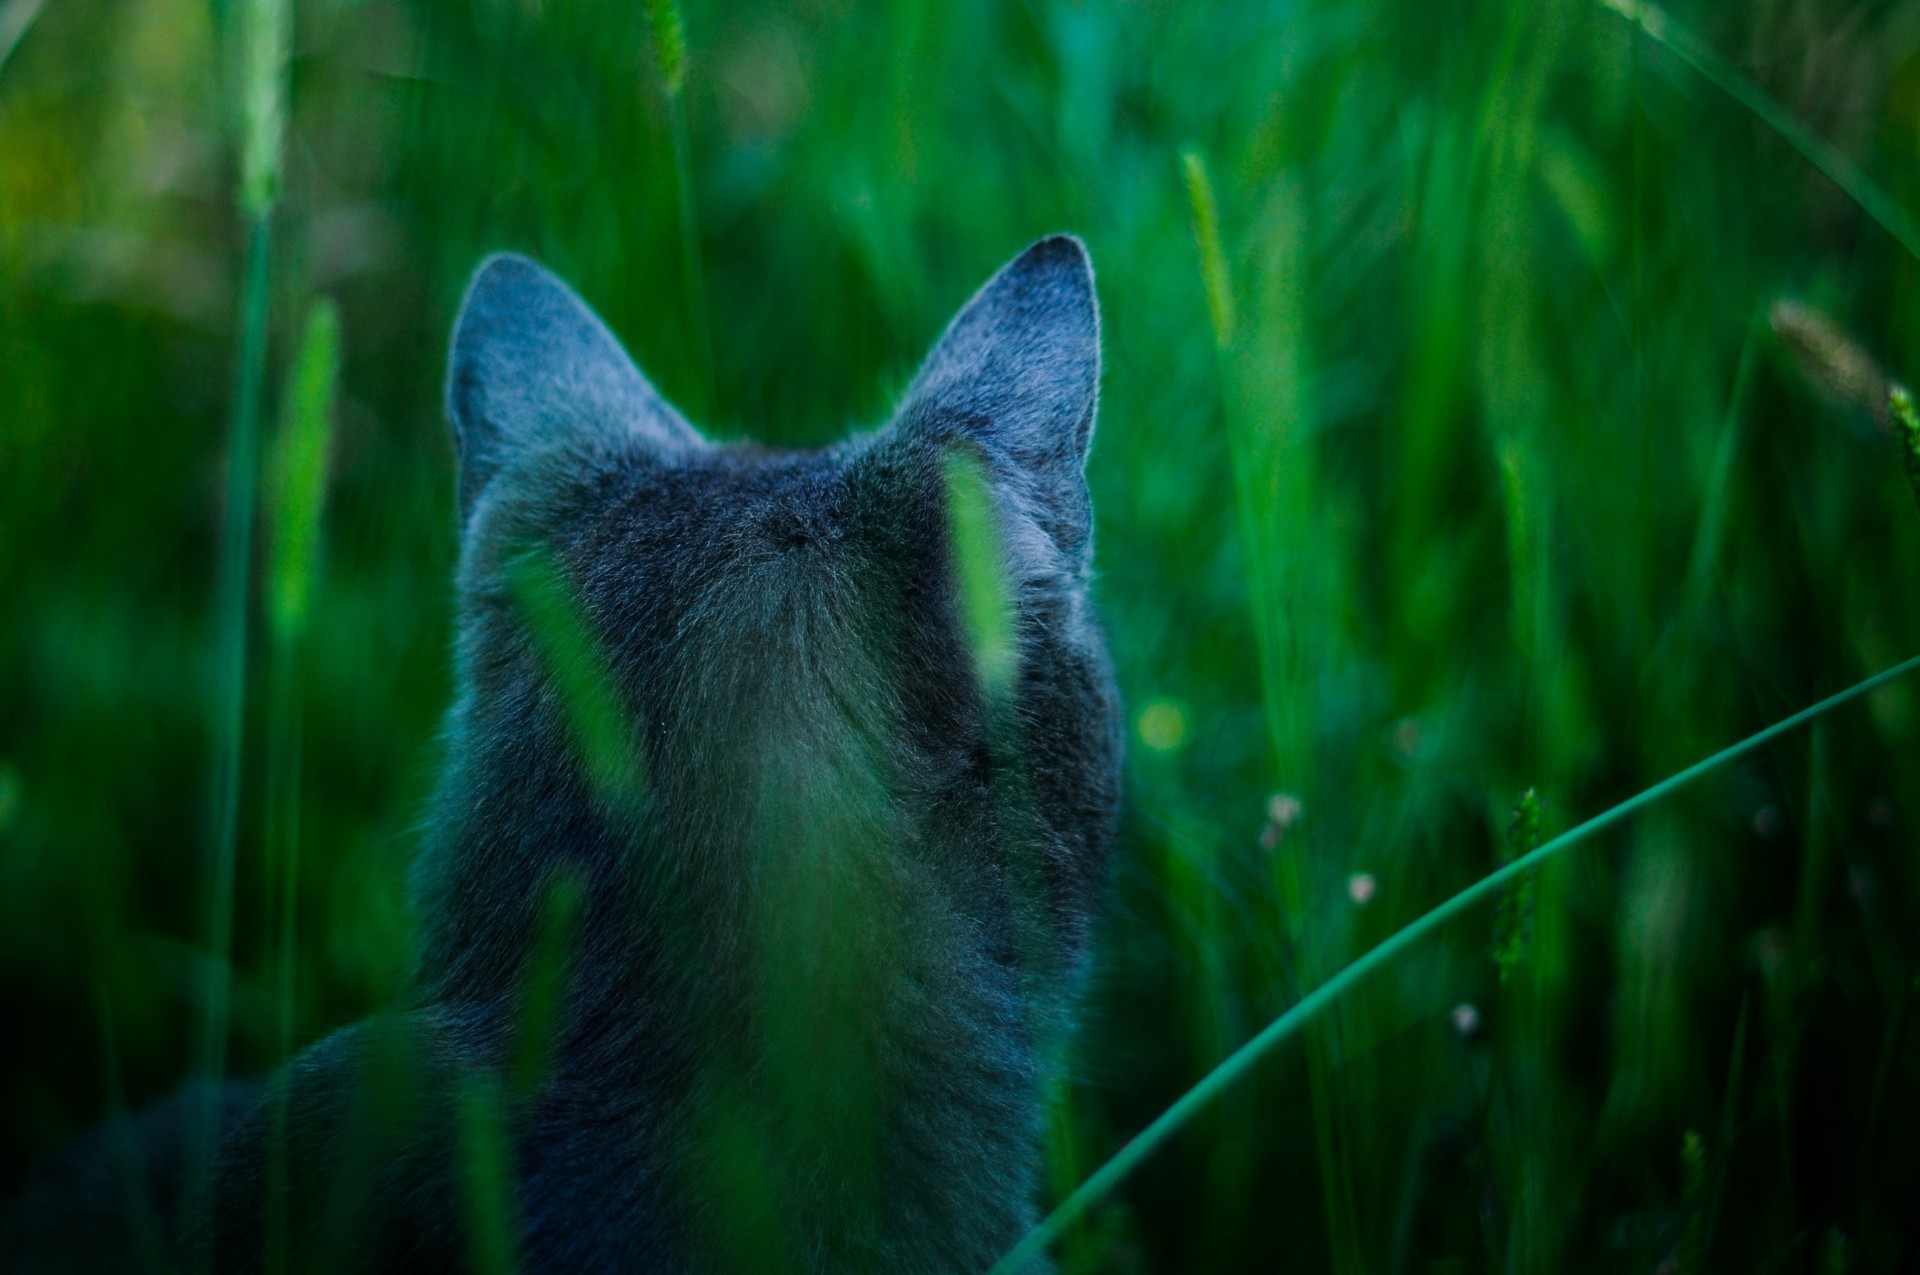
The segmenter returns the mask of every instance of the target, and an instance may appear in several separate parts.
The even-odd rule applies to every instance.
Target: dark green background
[[[1920,376],[1917,261],[1761,120],[1594,0],[1309,0],[1260,6],[1061,1],[689,6],[685,118],[715,370],[710,403],[688,314],[668,110],[639,0],[298,0],[284,197],[272,223],[267,436],[308,307],[332,297],[344,333],[321,578],[301,659],[297,1041],[305,1042],[395,996],[409,960],[405,875],[448,692],[452,455],[439,407],[444,341],[465,276],[486,249],[531,251],[580,286],[665,391],[718,435],[806,445],[879,420],[945,318],[1007,256],[1049,230],[1083,234],[1097,265],[1107,363],[1093,465],[1101,601],[1133,720],[1127,837],[1068,1090],[1056,1096],[1050,1177],[1074,1182],[1241,1040],[1352,956],[1496,865],[1517,794],[1538,787],[1551,833],[1920,646],[1920,519],[1874,402],[1819,388],[1766,324],[1778,297],[1817,306],[1895,376]],[[1920,961],[1920,704],[1896,683],[1562,858],[1540,880],[1529,945],[1502,984],[1483,909],[1362,987],[1142,1170],[1064,1253],[1073,1270],[1889,1270],[1916,1256],[1920,1041],[1911,1013]],[[218,669],[213,621],[242,251],[222,5],[195,0],[49,0],[0,73],[0,1190],[105,1111],[167,1092],[189,1068],[203,983]],[[1683,1],[1671,17],[1911,207],[1920,207],[1920,7],[1891,3]],[[244,1072],[275,1062],[274,924],[261,881],[269,657],[255,610],[240,850],[232,1060]],[[1236,327],[1216,349],[1179,155],[1202,155],[1216,190]],[[1275,846],[1260,841],[1269,793],[1293,794],[1304,813]],[[1239,507],[1227,440],[1243,440]]]

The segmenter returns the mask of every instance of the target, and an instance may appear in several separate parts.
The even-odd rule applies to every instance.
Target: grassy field
[[[1260,1028],[1379,941],[1527,848],[1920,648],[1920,523],[1886,408],[1888,379],[1920,378],[1919,7],[1887,0],[1672,0],[1299,0],[1227,6],[1097,0],[685,6],[592,0],[297,0],[283,30],[268,0],[0,0],[0,1035],[0,1192],[101,1115],[163,1095],[209,1059],[248,1075],[397,995],[410,960],[406,877],[449,689],[454,468],[439,399],[452,309],[482,252],[526,250],[580,286],[667,395],[715,435],[805,446],[882,419],[942,322],[988,272],[1043,232],[1081,233],[1098,269],[1106,366],[1092,463],[1100,592],[1131,723],[1125,844],[1047,1154],[1057,1200]],[[1140,1164],[1056,1246],[1067,1271],[1887,1271],[1920,1261],[1920,682],[1892,681],[1567,850],[1360,980]]]

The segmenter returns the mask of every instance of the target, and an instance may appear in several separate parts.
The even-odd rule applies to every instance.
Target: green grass
[[[271,3],[0,3],[0,990],[13,1031],[0,1059],[0,1192],[102,1113],[168,1093],[196,1064],[249,1074],[397,997],[410,959],[405,877],[448,692],[452,455],[439,405],[445,337],[467,273],[489,248],[534,252],[582,288],[669,396],[718,436],[808,446],[880,418],[953,308],[1024,242],[1062,228],[1085,236],[1098,269],[1106,366],[1092,464],[1100,602],[1130,709],[1129,813],[1067,1083],[1049,1097],[1048,1199],[1076,1217],[1055,1251],[1067,1271],[1202,1270],[1889,1270],[1908,1259],[1920,1069],[1912,1012],[1920,965],[1920,689],[1889,679],[1791,733],[1803,709],[1920,651],[1911,401],[1885,397],[1920,373],[1920,17],[1899,3],[1300,0],[1216,9],[1078,0],[797,6],[302,0],[278,55]],[[477,1261],[510,1270],[494,1089],[461,1095]],[[581,748],[606,757],[595,663],[568,681]],[[541,977],[563,970],[573,905],[556,881]],[[573,617],[529,575],[536,626],[563,646]],[[532,994],[520,1078],[538,1077],[547,1026]],[[997,661],[999,608],[983,582],[969,616]],[[1529,853],[1507,830],[1531,790],[1541,839]],[[962,559],[991,552],[961,501]]]

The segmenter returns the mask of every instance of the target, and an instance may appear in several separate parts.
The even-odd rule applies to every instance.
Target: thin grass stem
[[[332,405],[339,361],[339,318],[332,304],[322,299],[309,312],[296,362],[287,383],[282,426],[265,466],[265,518],[269,531],[266,570],[268,627],[272,638],[267,762],[266,843],[268,853],[266,934],[277,934],[276,1006],[276,1058],[291,1059],[296,1026],[297,924],[302,783],[301,672],[310,600],[320,555]],[[288,1171],[288,1091],[284,1081],[274,1084],[269,1120],[266,1269],[270,1274],[291,1269],[286,1222]]]
[[[198,1062],[208,1093],[192,1129],[185,1211],[190,1227],[202,1217],[209,1200],[211,1170],[219,1136],[231,1001],[231,957],[241,778],[243,770],[252,535],[259,474],[259,423],[266,356],[272,212],[279,196],[285,111],[284,80],[291,17],[289,0],[251,0],[240,11],[241,92],[237,101],[241,180],[236,195],[247,235],[240,295],[241,320],[215,611],[214,777],[211,856],[208,866],[207,971]],[[189,1255],[189,1267],[202,1267],[211,1257],[204,1249]]]
[[[207,959],[198,1065],[209,1087],[196,1132],[194,1166],[188,1186],[191,1218],[204,1203],[204,1189],[217,1141],[220,1106],[217,1088],[225,1073],[231,990],[231,954],[244,733],[251,540],[258,473],[258,424],[267,327],[270,216],[264,211],[248,217],[248,244],[241,291],[242,317],[216,608],[215,779],[212,816],[213,838],[208,874]]]
[[[699,367],[699,402],[694,405],[695,416],[711,416],[716,400],[714,361],[693,188],[689,138],[684,103],[684,91],[687,59],[684,20],[677,0],[651,0],[649,7],[655,58],[665,95],[676,185],[681,260],[689,336]]]
[[[1062,1233],[1216,1097],[1246,1074],[1259,1060],[1374,971],[1387,964],[1464,911],[1494,894],[1510,881],[1748,753],[1920,667],[1919,654],[1852,685],[1676,773],[1516,859],[1447,899],[1387,938],[1329,978],[1217,1066],[1100,1167],[990,1269],[992,1275],[1019,1271]]]

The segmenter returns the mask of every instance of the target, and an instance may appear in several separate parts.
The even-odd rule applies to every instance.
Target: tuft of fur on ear
[[[652,387],[602,321],[567,285],[529,258],[498,253],[482,262],[470,283],[455,326],[449,362],[447,408],[459,446],[458,506],[464,523],[493,474],[516,455],[573,443],[622,443],[670,460],[706,446],[700,436]]]
[[[1001,483],[1013,486],[1064,552],[1084,558],[1090,543],[1091,511],[1083,473],[1096,413],[1099,372],[1099,318],[1091,264],[1082,241],[1065,234],[1037,241],[997,273],[961,310],[931,351],[904,398],[894,427],[942,441],[970,441],[986,452]]]

